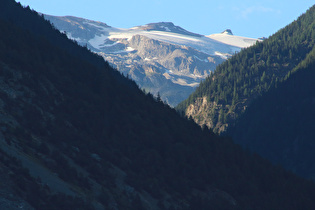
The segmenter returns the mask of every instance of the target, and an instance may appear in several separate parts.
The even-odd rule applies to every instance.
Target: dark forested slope
[[[8,205],[12,204],[12,200],[23,201],[36,209],[315,209],[315,185],[272,165],[258,156],[249,154],[227,139],[216,136],[207,129],[203,130],[194,123],[181,117],[173,110],[148,94],[143,93],[133,82],[123,77],[94,54],[70,41],[56,31],[41,17],[35,12],[21,6],[11,0],[3,0],[0,7],[0,153],[0,175],[5,184],[1,184],[0,195],[2,200],[6,200]],[[9,199],[3,195],[13,195]]]
[[[233,136],[236,142],[264,156],[273,162],[279,164],[304,177],[315,179],[315,133],[315,80],[315,47],[304,61],[292,72],[290,77],[276,88],[272,88],[267,94],[258,99],[249,107],[233,129],[230,129],[229,134]]]
[[[234,123],[235,121],[243,112],[253,100],[280,82],[287,76],[289,71],[293,69],[306,58],[307,54],[313,49],[315,40],[315,6],[312,6],[306,13],[302,15],[295,21],[262,42],[258,42],[255,46],[245,49],[217,67],[213,74],[206,79],[189,98],[178,105],[177,109],[189,116],[192,116],[197,123],[204,124],[218,132],[226,130],[227,126]]]

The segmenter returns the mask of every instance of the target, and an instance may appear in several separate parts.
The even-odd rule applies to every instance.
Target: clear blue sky
[[[232,30],[235,35],[257,38],[263,36],[267,37],[296,19],[310,7],[314,4],[314,0],[235,0],[172,0],[68,0],[16,0],[23,5],[28,5],[35,10],[47,14],[60,16],[69,15],[100,21],[114,27],[123,28],[128,28],[149,23],[165,21],[170,22],[192,32],[207,35],[220,32],[228,28]]]

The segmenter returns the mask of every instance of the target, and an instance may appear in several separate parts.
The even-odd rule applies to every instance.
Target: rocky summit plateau
[[[217,65],[241,50],[254,44],[261,39],[241,37],[233,35],[232,31],[228,29],[220,33],[207,36],[190,32],[170,22],[151,23],[146,25],[126,29],[111,27],[104,23],[71,16],[64,16],[60,17],[56,16],[44,15],[57,29],[63,32],[71,39],[104,57],[110,64],[123,74],[133,79],[142,89],[155,95],[159,93],[163,101],[167,102],[171,106],[175,106],[180,102],[187,98],[195,89],[199,85],[200,81],[204,79],[215,69]]]

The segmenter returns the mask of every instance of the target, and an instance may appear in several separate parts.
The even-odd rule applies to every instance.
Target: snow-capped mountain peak
[[[201,37],[201,35],[194,33],[188,31],[178,26],[174,25],[174,23],[170,22],[160,22],[156,23],[150,23],[142,26],[138,26],[137,28],[142,30],[149,31],[160,31],[171,32],[185,35]]]
[[[99,54],[121,72],[128,75],[138,83],[141,88],[144,88],[154,94],[160,93],[163,100],[174,106],[181,101],[187,98],[201,80],[207,77],[215,68],[219,64],[243,48],[253,45],[259,39],[253,39],[245,37],[235,36],[229,28],[222,33],[214,34],[206,36],[190,32],[178,26],[171,22],[162,22],[152,23],[127,29],[111,27],[106,24],[101,22],[68,16],[60,17],[45,15],[45,18],[49,20],[61,31],[65,32],[70,39],[76,40],[79,45],[86,46],[91,50]]]
[[[220,34],[233,35],[233,34],[231,30],[231,29],[227,29],[225,30]]]

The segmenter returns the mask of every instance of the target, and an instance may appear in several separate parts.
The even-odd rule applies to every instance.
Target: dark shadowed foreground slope
[[[233,136],[235,141],[264,156],[274,162],[282,165],[286,168],[304,177],[315,179],[315,133],[315,84],[314,80],[315,76],[315,47],[303,62],[294,71],[288,79],[277,87],[272,88],[269,92],[257,100],[249,107],[233,129],[228,133]]]
[[[172,109],[140,91],[135,84],[112,69],[96,55],[68,40],[34,12],[24,8],[10,0],[1,1],[0,12],[0,143],[1,176],[7,185],[1,189],[12,197],[6,199],[8,206],[12,200],[37,209],[261,209],[315,209],[315,184],[288,173],[257,156],[248,154],[227,139],[220,138],[207,130],[203,130],[191,121],[182,118]]]

